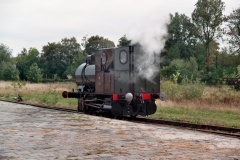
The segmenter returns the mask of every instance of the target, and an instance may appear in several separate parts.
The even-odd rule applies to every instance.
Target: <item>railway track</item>
[[[0,99],[0,101],[2,101],[12,103],[20,104],[32,106],[42,108],[54,110],[63,111],[67,112],[78,113],[77,110],[65,108],[59,108],[55,107],[47,106],[40,105],[27,103],[23,102],[12,101]]]
[[[186,122],[174,121],[158,119],[141,118],[137,117],[138,118],[132,118],[126,117],[122,120],[125,120],[137,123],[151,124],[158,125],[163,125],[174,126],[180,128],[186,128],[192,130],[199,131],[207,133],[221,135],[229,137],[232,137],[240,139],[240,129],[238,128],[232,128],[217,126],[208,125],[202,124],[190,123]],[[48,109],[61,111],[75,113],[80,113],[76,111],[78,110],[63,108],[59,108],[47,106],[38,105],[34,104],[30,104],[22,102],[17,102],[0,99],[0,101],[3,101],[13,103],[21,104],[26,105],[30,105],[36,107]]]
[[[217,126],[201,124],[192,123],[186,122],[176,121],[157,119],[139,118],[138,118],[131,120],[137,123],[143,123],[161,125],[166,125],[173,126],[181,128],[185,128],[197,131],[199,131],[207,133],[221,135],[229,137],[232,137],[240,139],[240,129],[238,128],[232,128]]]

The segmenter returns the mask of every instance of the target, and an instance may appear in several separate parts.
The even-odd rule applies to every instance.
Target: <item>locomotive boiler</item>
[[[146,56],[142,47],[138,45],[133,45],[135,46],[112,48],[106,48],[97,50],[86,58],[86,61],[78,67],[75,73],[76,83],[78,88],[78,92],[70,92],[64,91],[62,94],[64,98],[78,98],[78,111],[90,114],[96,112],[107,112],[116,117],[123,116],[135,116],[140,115],[145,116],[155,114],[157,107],[154,101],[159,98],[160,90],[160,63],[158,55]],[[154,76],[149,80],[147,76],[143,76],[149,74],[143,72],[151,72],[147,69],[154,67],[155,69]],[[145,63],[145,65],[141,64]]]

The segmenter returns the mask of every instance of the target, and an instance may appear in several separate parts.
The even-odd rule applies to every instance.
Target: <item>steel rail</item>
[[[139,118],[138,117],[134,119],[132,118],[127,118],[127,120],[139,123],[154,124],[158,125],[162,125],[175,126],[181,128],[185,128],[198,131],[214,134],[222,135],[230,137],[232,137],[240,139],[240,128],[233,128],[218,126],[209,125],[203,124],[191,123],[187,122],[175,121],[159,119],[140,118]]]
[[[48,109],[62,111],[76,113],[78,113],[77,110],[73,109],[64,108],[54,107],[41,105],[28,103],[22,102],[13,101],[1,99],[0,100],[1,101],[12,103],[25,105],[32,106],[40,108]]]

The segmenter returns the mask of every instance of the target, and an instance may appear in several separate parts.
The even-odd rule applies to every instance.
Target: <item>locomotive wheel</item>
[[[123,108],[122,108],[121,104],[117,103],[112,103],[112,105],[111,112],[113,116],[117,117],[121,117],[122,115]]]
[[[93,114],[94,110],[93,108],[88,106],[84,105],[83,112],[86,114],[91,114],[89,115]]]
[[[134,115],[130,115],[131,118],[136,118],[137,115],[135,113]]]
[[[147,115],[150,115],[155,113],[157,109],[157,107],[155,103],[156,102],[149,102],[147,105]]]

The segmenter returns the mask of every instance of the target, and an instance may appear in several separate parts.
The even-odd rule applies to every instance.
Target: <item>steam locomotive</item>
[[[159,98],[160,92],[160,70],[159,72],[160,62],[159,57],[155,55],[148,56],[140,45],[134,45],[129,47],[105,48],[97,50],[86,58],[86,62],[80,65],[75,72],[76,83],[78,87],[78,92],[70,92],[64,91],[61,95],[65,98],[78,98],[78,111],[90,114],[97,112],[107,112],[116,117],[123,116],[132,116],[134,117],[138,115],[147,116],[155,113],[157,108],[155,100]],[[146,76],[150,71],[155,76],[151,77]]]

